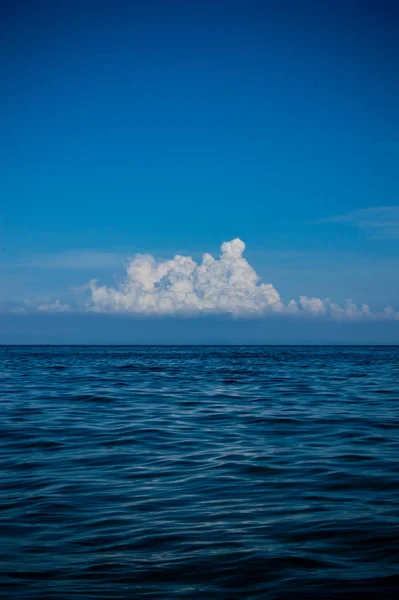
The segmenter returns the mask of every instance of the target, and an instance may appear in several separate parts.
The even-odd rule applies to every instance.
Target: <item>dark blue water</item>
[[[399,587],[399,347],[1,347],[0,352],[0,496],[0,593],[2,598],[32,599],[173,598],[191,599],[394,598]]]

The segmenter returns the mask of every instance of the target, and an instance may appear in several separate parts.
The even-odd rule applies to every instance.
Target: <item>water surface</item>
[[[399,348],[390,347],[0,347],[0,590],[4,599],[183,599],[394,598],[399,586]]]

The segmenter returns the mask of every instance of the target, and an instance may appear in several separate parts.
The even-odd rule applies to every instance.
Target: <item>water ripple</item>
[[[5,600],[171,598],[220,600],[313,598],[395,598],[399,587],[399,349],[392,347],[0,347],[0,407],[0,590]]]

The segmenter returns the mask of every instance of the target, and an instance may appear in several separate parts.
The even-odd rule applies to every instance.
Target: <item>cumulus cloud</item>
[[[158,261],[151,255],[137,255],[128,262],[125,277],[119,286],[113,287],[98,284],[96,280],[92,280],[88,286],[91,297],[86,309],[99,312],[113,312],[161,315],[203,313],[228,313],[238,316],[251,316],[269,314],[327,316],[337,320],[375,318],[397,319],[399,314],[389,308],[382,314],[372,314],[368,306],[364,304],[359,307],[350,300],[341,306],[328,300],[314,297],[300,296],[299,301],[291,300],[287,303],[283,303],[278,292],[272,284],[261,283],[255,271],[243,256],[245,245],[239,238],[222,244],[220,258],[215,258],[207,253],[203,255],[202,261],[198,264],[189,256],[176,255],[172,260]]]
[[[222,254],[218,260],[206,253],[199,265],[191,257],[176,255],[172,260],[157,262],[151,255],[138,255],[128,263],[126,277],[119,288],[99,286],[94,279],[89,285],[91,293],[91,305],[94,310],[158,314],[205,312],[225,312],[234,314],[259,313],[273,309],[279,311],[282,307],[280,297],[273,285],[260,283],[257,274],[242,255],[245,248],[244,242],[237,238],[229,242],[224,242],[221,247]]]

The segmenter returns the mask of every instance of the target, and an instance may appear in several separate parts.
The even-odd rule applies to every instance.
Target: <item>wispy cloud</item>
[[[319,223],[347,223],[364,231],[374,239],[399,239],[399,206],[384,206],[382,207],[371,207],[352,211],[346,214],[320,220]]]
[[[72,310],[70,305],[63,303],[58,299],[54,301],[50,301],[47,299],[42,298],[38,298],[35,300],[29,299],[25,299],[22,305],[16,306],[11,306],[7,312],[15,314],[23,314],[35,312],[50,313],[62,313],[69,312]]]
[[[71,309],[69,305],[65,304],[62,304],[58,299],[54,302],[45,304],[41,304],[37,306],[37,311],[42,312],[53,312],[58,313],[69,312]]]
[[[67,269],[74,270],[103,269],[115,268],[123,264],[125,257],[125,253],[111,252],[106,252],[86,250],[75,250],[58,253],[34,256],[19,261],[19,266],[24,266],[43,269]]]

